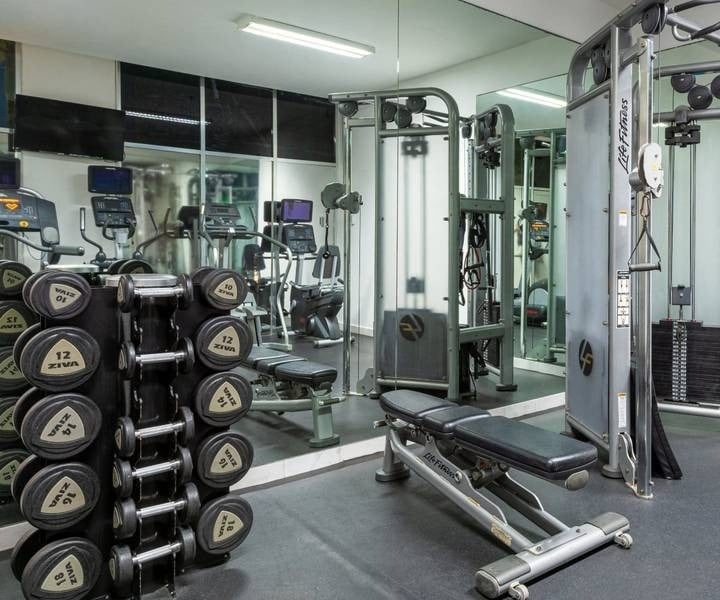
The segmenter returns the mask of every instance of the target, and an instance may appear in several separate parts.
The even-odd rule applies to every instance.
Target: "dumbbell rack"
[[[86,396],[95,402],[102,416],[101,432],[87,449],[67,460],[87,464],[101,481],[97,504],[88,517],[68,528],[58,531],[37,530],[25,546],[18,545],[13,560],[22,568],[39,548],[62,537],[80,536],[95,544],[102,558],[97,581],[83,598],[139,597],[144,593],[165,585],[174,594],[177,566],[174,553],[134,571],[133,582],[122,591],[113,582],[107,560],[115,544],[127,544],[134,553],[154,548],[174,539],[178,532],[178,516],[174,510],[161,518],[140,521],[135,535],[127,540],[114,540],[112,519],[117,495],[110,484],[115,458],[115,429],[119,416],[129,416],[138,429],[169,423],[175,419],[181,406],[193,408],[193,393],[200,381],[214,371],[198,360],[188,373],[180,373],[175,363],[140,370],[129,381],[123,378],[118,367],[118,349],[122,341],[133,341],[138,354],[169,351],[184,336],[193,337],[199,325],[211,318],[228,315],[229,311],[212,307],[196,299],[180,309],[179,297],[140,299],[128,314],[118,311],[118,278],[107,278],[105,287],[92,287],[90,300],[82,314],[67,320],[41,319],[41,328],[73,326],[83,328],[100,346],[100,365],[90,379],[73,390]],[[136,482],[132,494],[138,508],[175,500],[180,488],[175,472],[168,477],[153,477]],[[131,461],[134,468],[172,459],[177,453],[177,436],[169,435],[139,440]],[[206,485],[194,472],[192,482],[197,486],[203,510],[209,502],[228,494],[229,486]],[[229,428],[214,428],[196,418],[195,436],[186,445],[194,457],[205,437]],[[228,559],[227,552],[209,554],[198,548],[193,565],[206,566]],[[177,278],[158,276],[154,285],[173,285]],[[33,471],[53,461],[36,457]],[[253,523],[250,511],[244,522],[244,538]],[[199,283],[193,285],[195,298],[206,297]],[[23,585],[29,589],[39,584],[36,580]]]

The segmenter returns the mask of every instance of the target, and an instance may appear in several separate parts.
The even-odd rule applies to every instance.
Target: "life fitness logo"
[[[594,358],[592,348],[590,342],[584,339],[583,339],[580,345],[579,352],[579,363],[582,374],[588,376],[592,373]]]
[[[425,327],[423,319],[416,314],[411,313],[402,317],[399,323],[399,328],[401,336],[405,339],[413,342],[418,341],[424,336]]]

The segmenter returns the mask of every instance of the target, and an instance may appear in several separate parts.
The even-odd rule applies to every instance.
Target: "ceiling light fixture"
[[[349,57],[359,59],[375,53],[374,47],[284,23],[250,15],[244,15],[236,21],[239,30],[260,36]]]
[[[565,100],[558,97],[529,91],[525,89],[517,88],[508,88],[508,89],[496,92],[500,95],[530,102],[544,106],[554,108],[563,108],[567,106],[567,104]]]

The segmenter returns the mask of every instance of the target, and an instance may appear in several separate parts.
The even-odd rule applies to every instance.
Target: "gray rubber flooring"
[[[301,480],[246,494],[255,511],[255,524],[250,536],[225,565],[205,570],[190,570],[179,578],[178,598],[182,600],[227,599],[268,600],[356,600],[394,599],[421,600],[480,598],[473,588],[473,574],[480,567],[506,554],[502,549],[482,534],[466,516],[416,476],[399,483],[377,484],[373,477],[379,458]],[[718,563],[717,507],[720,495],[717,467],[720,460],[720,422],[666,414],[666,429],[686,475],[682,481],[656,481],[654,501],[637,500],[622,484],[593,473],[588,487],[578,492],[568,492],[548,483],[518,474],[518,478],[531,484],[550,511],[570,524],[580,523],[605,511],[620,512],[629,518],[636,544],[628,551],[612,545],[530,584],[531,598],[544,600],[703,599],[717,598],[715,579]],[[20,598],[6,557],[0,561],[0,599]],[[558,430],[563,416],[557,411],[530,420],[537,425]],[[152,599],[167,597],[163,591],[147,596]]]

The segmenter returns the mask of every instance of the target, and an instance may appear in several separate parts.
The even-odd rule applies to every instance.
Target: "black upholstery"
[[[518,421],[491,415],[486,411],[472,406],[460,406],[439,398],[411,390],[395,390],[381,395],[380,404],[386,414],[399,418],[438,437],[451,438],[458,446],[475,454],[486,457],[547,479],[563,479],[594,464],[597,459],[597,449],[592,445]]]
[[[487,418],[490,414],[486,411],[472,406],[457,406],[453,405],[448,407],[426,413],[421,422],[423,429],[437,436],[452,436],[457,425],[464,424],[477,419]]]
[[[594,464],[597,459],[597,449],[592,445],[518,421],[514,421],[503,417],[493,416],[459,424],[455,429],[454,440],[460,446],[481,455],[492,457],[503,463],[548,479],[562,479],[573,473],[587,468]]]
[[[315,388],[323,384],[331,384],[337,379],[337,370],[329,366],[322,364],[305,360],[297,360],[299,361],[287,362],[277,365],[274,369],[274,374],[277,379],[284,381],[290,381],[299,383],[303,383]]]
[[[396,390],[382,394],[380,398],[380,405],[386,413],[399,418],[409,423],[420,426],[422,422],[422,418],[430,412],[436,410],[456,406],[446,400],[418,392],[407,390]]]
[[[256,361],[255,368],[259,372],[270,375],[274,375],[278,366],[294,362],[303,362],[306,360],[300,357],[287,354],[281,357],[270,357]]]
[[[260,346],[253,346],[252,350],[243,363],[254,369],[257,368],[257,363],[262,360],[266,359],[288,357],[291,355],[278,351]]]

